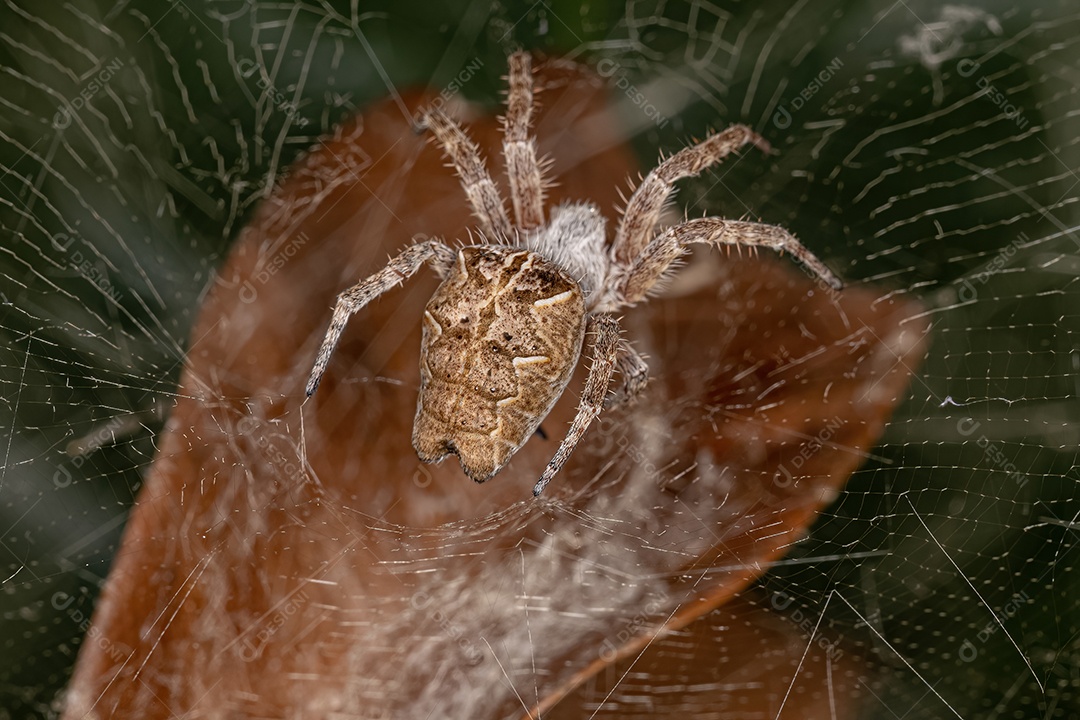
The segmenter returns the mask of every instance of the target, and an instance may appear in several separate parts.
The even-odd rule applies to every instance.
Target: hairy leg
[[[643,357],[625,340],[620,340],[618,355],[616,362],[616,370],[620,373],[622,380],[620,387],[611,395],[606,398],[604,408],[610,409],[632,401],[642,392],[648,383],[649,377],[649,368]]]
[[[518,227],[524,229],[530,229],[544,225],[543,205],[544,191],[541,169],[537,160],[535,141],[529,134],[533,105],[533,86],[531,70],[531,59],[528,53],[519,50],[510,57],[507,108],[503,149],[506,162],[515,219]]]
[[[422,123],[431,130],[455,168],[482,232],[493,242],[499,237],[511,238],[511,227],[500,195],[486,168],[477,146],[454,121],[438,108],[433,108],[424,114]]]
[[[628,202],[616,234],[613,247],[617,262],[628,266],[648,244],[651,240],[663,206],[672,193],[674,182],[680,179],[695,176],[708,167],[716,163],[748,143],[752,143],[765,152],[770,152],[770,146],[762,137],[744,125],[734,125],[721,132],[710,136],[697,145],[681,150],[664,161],[645,177]]]
[[[643,299],[676,258],[683,254],[688,244],[701,243],[718,246],[724,244],[754,247],[765,247],[791,254],[815,275],[834,289],[839,289],[843,284],[827,267],[792,235],[781,227],[760,223],[724,220],[717,218],[703,218],[686,222],[668,229],[649,245],[637,258],[624,278],[618,293],[622,306],[631,305]]]
[[[395,257],[381,270],[339,294],[330,325],[317,355],[306,388],[306,394],[310,397],[316,390],[349,318],[372,300],[412,276],[427,260],[432,260],[442,276],[456,259],[456,252],[438,240],[427,240],[411,246]]]
[[[581,397],[577,413],[566,436],[533,489],[534,496],[539,496],[550,481],[559,471],[582,438],[590,424],[601,412],[615,366],[620,339],[619,323],[615,317],[607,314],[597,314],[589,317],[589,329],[596,335],[593,344],[593,358],[586,384]]]

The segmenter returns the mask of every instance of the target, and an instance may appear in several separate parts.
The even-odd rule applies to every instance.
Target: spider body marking
[[[628,202],[612,241],[608,244],[605,220],[596,207],[585,201],[555,207],[545,225],[542,170],[529,129],[532,107],[531,59],[524,51],[511,55],[503,151],[506,158],[515,223],[511,224],[502,199],[474,143],[457,124],[436,107],[426,112],[423,121],[456,169],[478,225],[489,244],[452,249],[439,240],[423,240],[405,249],[380,271],[341,293],[307,384],[307,396],[314,394],[349,317],[376,297],[398,285],[429,261],[444,280],[425,307],[421,353],[421,383],[413,431],[413,446],[421,460],[435,463],[454,453],[468,476],[481,483],[496,475],[532,435],[564,391],[581,356],[585,338],[592,335],[592,362],[577,412],[566,435],[532,491],[538,496],[561,468],[602,408],[633,399],[647,384],[649,366],[621,335],[614,312],[642,301],[691,243],[761,246],[788,252],[833,288],[841,287],[838,278],[788,232],[773,225],[711,218],[691,220],[656,233],[660,213],[678,179],[694,176],[748,143],[768,150],[765,140],[745,126],[735,125],[667,158],[642,181]],[[623,379],[613,396],[607,391],[616,369]]]
[[[434,294],[425,310],[421,351],[421,382],[413,433],[413,444],[422,462],[438,462],[451,453],[458,455],[465,474],[480,483],[496,474],[536,430],[566,388],[580,355],[586,322],[584,296],[580,286],[559,267],[533,251],[490,245],[460,249],[454,269]]]

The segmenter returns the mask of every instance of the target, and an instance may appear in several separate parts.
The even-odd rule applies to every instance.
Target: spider
[[[306,388],[309,397],[315,392],[349,317],[375,298],[412,276],[427,261],[443,280],[424,310],[420,366],[421,381],[412,437],[413,446],[422,462],[437,462],[455,453],[465,473],[479,484],[495,476],[534,433],[564,391],[579,360],[586,335],[592,335],[593,358],[573,423],[532,491],[537,497],[557,474],[601,410],[633,399],[648,383],[648,365],[621,335],[616,311],[642,301],[691,243],[763,246],[790,253],[831,287],[839,289],[840,280],[788,232],[773,225],[708,217],[687,221],[656,233],[659,216],[678,179],[694,176],[748,143],[770,153],[766,140],[743,125],[734,125],[668,157],[644,178],[628,201],[610,244],[604,218],[594,204],[583,200],[554,207],[545,223],[543,170],[530,129],[533,106],[533,84],[530,55],[519,51],[510,56],[503,147],[515,222],[511,224],[498,189],[486,169],[478,148],[455,121],[435,107],[422,114],[421,126],[430,130],[455,168],[485,243],[455,250],[439,240],[418,241],[390,260],[384,269],[340,293]],[[616,369],[622,377],[621,387],[609,398],[609,386]]]

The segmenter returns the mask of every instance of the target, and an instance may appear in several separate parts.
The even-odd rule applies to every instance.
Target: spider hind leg
[[[589,316],[589,328],[596,333],[593,345],[594,356],[576,415],[566,436],[533,489],[534,496],[539,496],[547,485],[563,466],[584,435],[590,424],[601,413],[615,366],[620,340],[620,328],[616,318],[606,313]]]
[[[619,346],[619,353],[616,362],[616,370],[620,373],[622,380],[620,387],[605,399],[604,410],[615,408],[625,404],[634,402],[647,385],[649,380],[649,367],[643,357],[625,340],[621,340]]]

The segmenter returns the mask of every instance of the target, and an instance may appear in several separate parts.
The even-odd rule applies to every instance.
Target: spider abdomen
[[[462,249],[447,279],[438,288],[425,309],[420,363],[421,385],[413,432],[413,445],[422,461],[435,462],[452,453],[457,454],[467,475],[481,483],[497,473],[534,432],[565,389],[580,355],[585,326],[585,302],[580,286],[551,262],[531,251],[505,246],[476,246]]]

